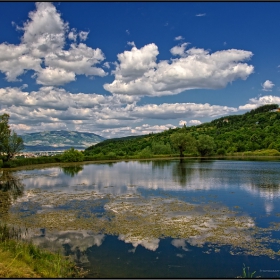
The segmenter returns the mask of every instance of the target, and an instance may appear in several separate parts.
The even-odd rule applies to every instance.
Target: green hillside
[[[42,151],[55,150],[65,150],[73,147],[77,149],[84,149],[92,145],[100,142],[106,139],[94,133],[81,132],[71,131],[66,131],[62,130],[60,131],[47,131],[34,133],[30,133],[22,135],[21,136],[24,142],[25,147],[25,151],[34,151],[38,150]]]
[[[271,153],[278,156],[280,149],[280,112],[279,105],[274,104],[265,105],[246,113],[242,115],[233,115],[227,116],[196,126],[170,129],[160,133],[146,135],[109,139],[90,147],[85,150],[85,155],[92,156],[96,158],[107,158],[138,157],[147,157],[155,155],[179,155],[179,151],[178,147],[171,139],[173,134],[179,131],[192,137],[188,139],[193,139],[192,143],[186,144],[192,149],[186,149],[184,155],[201,155],[201,145],[211,146],[213,143],[213,149],[207,154],[221,154],[219,155],[232,154],[238,152],[246,152],[266,149],[275,150]]]

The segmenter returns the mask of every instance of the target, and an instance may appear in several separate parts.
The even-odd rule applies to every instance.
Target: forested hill
[[[240,152],[253,151],[263,149],[275,149],[280,151],[280,112],[279,105],[275,104],[268,104],[241,115],[233,115],[227,116],[196,126],[170,129],[160,133],[137,136],[133,136],[121,138],[109,139],[90,147],[85,150],[85,155],[98,156],[100,157],[108,155],[119,157],[128,156],[144,156],[162,154],[178,154],[178,148],[171,139],[171,135],[177,132],[183,132],[191,136],[195,141],[189,144],[198,147],[200,142],[211,140],[213,145],[212,154],[231,154],[235,152]],[[192,153],[197,155],[197,151],[193,149]],[[207,135],[210,137],[205,137]]]

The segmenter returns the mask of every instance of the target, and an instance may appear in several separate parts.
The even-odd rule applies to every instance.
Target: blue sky
[[[172,127],[195,125],[226,115],[243,113],[264,104],[276,103],[280,104],[280,85],[279,81],[280,69],[280,38],[277,32],[280,22],[279,11],[280,3],[274,2],[265,3],[239,2],[224,3],[194,2],[95,2],[15,3],[1,2],[0,60],[0,114],[9,113],[11,126],[18,134],[48,130],[72,130],[93,132],[108,138],[159,132]]]

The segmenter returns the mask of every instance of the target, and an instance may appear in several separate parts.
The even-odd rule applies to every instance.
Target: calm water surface
[[[243,263],[250,268],[250,272],[256,271],[255,276],[278,278],[280,274],[280,172],[280,162],[275,161],[181,160],[155,160],[153,161],[132,161],[112,163],[79,165],[12,172],[1,171],[0,186],[0,216],[3,221],[28,229],[24,237],[45,248],[52,250],[58,250],[74,258],[77,263],[89,271],[88,277],[142,277],[146,278],[155,277],[167,278],[236,277],[242,274]]]

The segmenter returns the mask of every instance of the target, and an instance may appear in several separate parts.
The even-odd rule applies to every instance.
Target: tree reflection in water
[[[23,195],[24,188],[24,184],[21,181],[14,173],[7,171],[0,171],[0,219],[5,219],[6,216],[13,201],[14,201],[19,197]]]
[[[65,172],[63,173],[70,176],[73,177],[81,171],[83,170],[83,166],[79,165],[76,165],[72,166],[62,167],[62,171]]]
[[[152,163],[152,168],[153,170],[158,169],[162,170],[166,167],[169,167],[173,162],[169,160],[170,161],[164,160],[153,160]]]
[[[174,181],[179,183],[180,185],[180,186],[184,187],[188,184],[186,183],[191,180],[191,176],[194,171],[194,165],[195,163],[187,161],[183,160],[185,159],[179,159],[181,160],[175,163],[177,164],[174,164],[172,172],[173,178]]]

